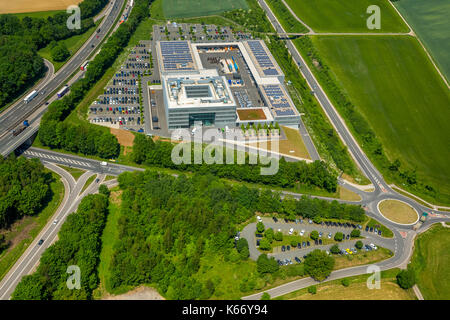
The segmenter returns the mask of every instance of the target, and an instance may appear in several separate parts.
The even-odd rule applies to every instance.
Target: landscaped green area
[[[378,155],[379,151],[372,146],[369,155],[382,172],[384,177],[406,182],[409,186],[400,186],[418,193],[426,199],[437,200],[441,203],[450,203],[450,176],[448,139],[450,132],[447,119],[450,119],[450,92],[440,77],[416,39],[408,36],[380,36],[374,37],[352,36],[313,36],[312,41],[329,70],[344,93],[374,130],[383,147],[384,152],[393,165],[385,164]],[[364,123],[347,122],[352,131],[364,132],[358,126]],[[345,119],[347,111],[344,105],[335,104]],[[364,150],[366,146],[363,137],[356,135]],[[323,73],[320,65],[315,68],[318,73]],[[329,96],[334,101],[334,93]],[[417,187],[420,181],[423,186]]]
[[[196,17],[200,16],[204,16],[221,13],[221,12],[233,10],[238,9],[247,9],[247,5],[245,0],[223,0],[219,1],[209,0],[164,0],[162,6],[163,6],[164,16],[168,18]]]
[[[75,181],[84,173],[85,173],[85,170],[80,169],[71,167],[69,167],[62,165],[57,165],[68,172],[74,177]]]
[[[89,186],[94,180],[95,179],[97,175],[93,174],[95,175],[90,176],[87,180],[85,184],[80,192],[81,195]]]
[[[448,80],[450,79],[450,20],[448,16],[450,12],[450,2],[447,0],[429,0],[425,1],[419,0],[402,0],[392,2],[397,8],[413,29],[417,35],[433,57],[441,71]]]
[[[286,2],[299,18],[303,21],[316,32],[409,32],[408,28],[404,23],[401,18],[387,1],[383,0],[354,0],[350,1],[330,0],[286,0]],[[366,22],[371,14],[366,13],[367,8],[372,5],[376,5],[380,8],[381,24],[381,29],[377,29],[369,30]]]
[[[415,300],[417,299],[412,289],[405,290],[399,287],[396,281],[396,276],[400,269],[391,269],[386,271],[381,271],[381,285],[380,289],[369,289],[367,285],[367,280],[370,275],[366,274],[347,278],[348,280],[347,285],[343,286],[343,280],[341,279],[323,283],[317,285],[317,293],[315,294],[308,293],[308,288],[301,289],[274,299],[279,300],[364,300]]]
[[[415,242],[414,252],[410,265],[415,272],[417,284],[425,300],[450,300],[450,282],[447,280],[450,279],[450,228],[443,227],[442,225],[436,225],[427,231],[419,235]]]
[[[380,223],[376,220],[372,218],[370,218],[370,220],[366,223],[368,224],[363,225],[364,229],[367,225],[370,228],[376,228],[382,231],[382,236],[388,238],[392,238],[393,236],[393,232],[389,229]]]
[[[49,185],[50,191],[41,210],[31,217],[26,217],[16,223],[11,229],[0,233],[5,236],[5,241],[11,244],[4,251],[0,252],[0,281],[20,257],[47,223],[51,216],[55,213],[61,202],[64,196],[64,186],[57,173],[51,172],[52,179]]]
[[[88,29],[85,33],[78,35],[73,36],[69,38],[59,41],[59,43],[64,45],[69,51],[71,55],[65,61],[59,62],[54,61],[51,54],[51,45],[46,46],[38,51],[38,54],[45,59],[49,60],[54,66],[56,73],[70,58],[70,57],[76,53],[88,39],[96,29],[99,24],[100,25],[102,18],[95,23],[95,25]]]

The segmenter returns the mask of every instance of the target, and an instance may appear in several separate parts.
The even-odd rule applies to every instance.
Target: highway
[[[74,178],[66,171],[53,164],[43,161],[44,165],[49,169],[54,171],[61,176],[65,189],[65,196],[60,206],[57,211],[37,237],[34,240],[25,252],[3,279],[0,283],[0,300],[4,300],[9,299],[15,288],[23,276],[32,272],[38,263],[43,252],[56,240],[58,232],[68,215],[76,210],[83,197],[97,191],[99,186],[103,181],[106,175],[102,174],[98,175],[99,182],[92,182],[86,190],[81,193],[81,191],[89,177],[95,173],[87,170],[75,183]],[[40,245],[37,244],[42,238],[45,241]]]
[[[28,103],[26,103],[21,99],[0,114],[0,153],[4,156],[8,155],[12,151],[21,144],[26,141],[21,134],[15,137],[10,132],[27,118],[30,124],[40,120],[43,112],[36,113],[35,112],[40,106],[45,111],[47,107],[44,103],[51,98],[51,93],[63,85],[67,83],[69,77],[75,72],[79,70],[81,64],[88,59],[88,57],[98,49],[98,45],[106,36],[108,32],[113,26],[116,19],[119,15],[122,7],[125,0],[112,0],[107,6],[104,17],[98,28],[101,32],[95,32],[68,62],[56,73],[48,72],[45,78],[32,90],[37,89],[39,93],[35,98]],[[28,118],[34,113],[35,114],[32,118]],[[82,75],[81,70],[78,77]],[[46,62],[47,67],[49,62]]]

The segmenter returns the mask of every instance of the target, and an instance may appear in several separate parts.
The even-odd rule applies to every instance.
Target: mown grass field
[[[192,17],[205,16],[219,13],[236,9],[246,9],[248,8],[247,4],[245,0],[223,0],[219,1],[209,0],[165,0],[162,5],[165,18],[175,18]]]
[[[379,209],[384,217],[392,221],[403,224],[411,224],[416,222],[419,217],[417,213],[414,208],[403,202],[396,200],[384,200],[379,203]]]
[[[411,267],[416,271],[416,282],[425,300],[450,300],[450,228],[443,227],[442,225],[436,225],[424,233],[418,236],[415,242],[415,246],[413,256],[411,260]]]
[[[332,0],[286,0],[286,2],[296,14],[296,15],[316,32],[408,32],[409,28],[404,23],[401,18],[387,1],[383,0],[348,0],[344,1]],[[372,5],[376,5],[380,8],[381,24],[381,29],[368,30],[366,21],[371,14],[366,14],[367,8]]]
[[[448,141],[450,130],[448,123],[450,116],[450,92],[415,38],[408,36],[313,36],[312,41],[345,93],[367,120],[381,141],[388,158],[392,161],[398,158],[401,162],[401,170],[416,170],[418,177],[443,194],[450,194],[450,167],[448,163],[450,152]]]
[[[450,77],[450,20],[448,16],[450,12],[450,2],[447,0],[403,0],[392,2],[397,8],[413,29],[424,45],[433,57],[441,71],[449,82]]]

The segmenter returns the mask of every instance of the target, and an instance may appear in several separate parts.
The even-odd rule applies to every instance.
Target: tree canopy
[[[330,256],[324,251],[316,249],[309,253],[304,261],[305,267],[305,272],[309,275],[314,279],[318,281],[322,281],[329,276],[333,268],[335,263],[334,258]]]

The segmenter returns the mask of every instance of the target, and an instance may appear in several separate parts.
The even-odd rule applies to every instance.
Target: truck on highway
[[[24,98],[24,102],[27,103],[29,103],[32,99],[36,97],[38,93],[37,90],[34,90]]]
[[[83,71],[85,71],[89,63],[89,61],[85,61],[81,66],[80,69]]]
[[[13,136],[17,136],[18,135],[26,129],[29,125],[29,124],[28,120],[25,120],[20,126],[13,130],[13,133],[12,131]]]
[[[57,92],[57,96],[59,99],[63,97],[69,90],[69,86],[66,84],[61,90]]]

